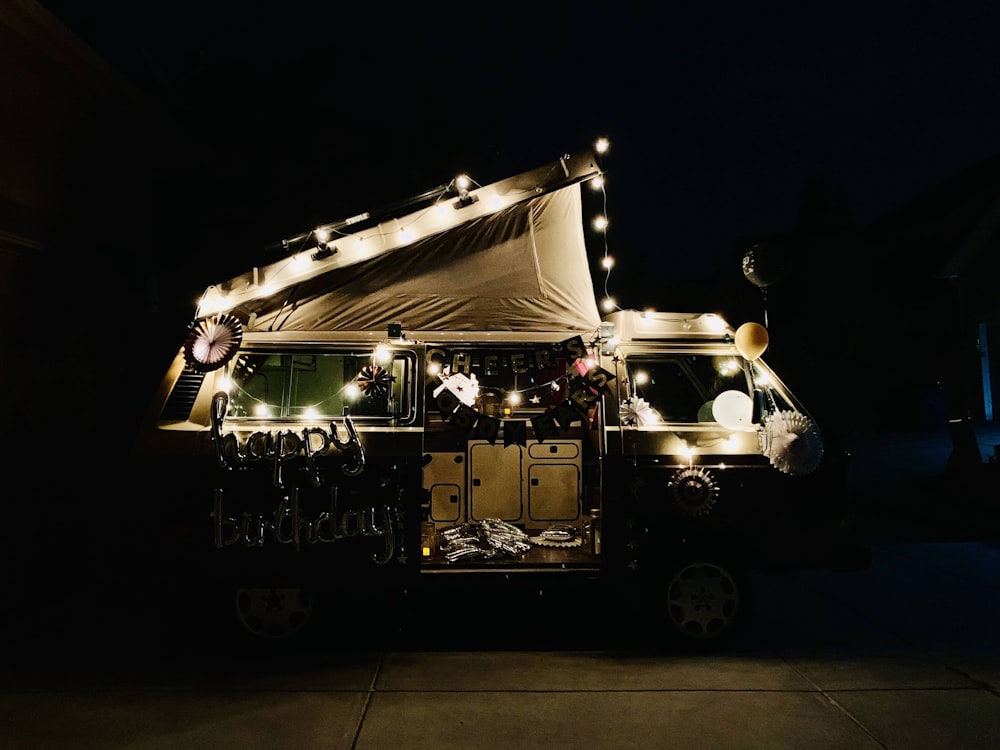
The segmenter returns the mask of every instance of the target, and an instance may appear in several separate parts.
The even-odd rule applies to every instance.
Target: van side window
[[[629,393],[635,403],[632,408],[638,408],[639,421],[643,424],[672,423],[710,423],[715,421],[712,412],[712,402],[717,395],[728,390],[737,390],[748,394],[749,389],[742,358],[727,355],[717,356],[698,354],[684,355],[631,355],[627,361]]]
[[[343,416],[345,408],[356,418],[411,420],[416,412],[413,388],[415,358],[409,352],[398,352],[380,364],[370,351],[328,353],[303,351],[259,352],[244,350],[234,359],[229,375],[230,408],[228,418],[322,420]]]

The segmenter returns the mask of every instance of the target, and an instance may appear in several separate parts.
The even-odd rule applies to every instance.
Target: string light
[[[314,265],[349,264],[396,246],[406,245],[439,231],[440,227],[454,222],[453,213],[442,208],[464,209],[484,199],[484,208],[473,212],[477,215],[497,211],[524,200],[526,194],[536,192],[528,188],[500,193],[482,186],[466,174],[459,174],[449,183],[413,198],[407,203],[425,202],[423,208],[404,216],[394,216],[383,223],[373,224],[379,217],[368,212],[316,228],[296,238],[281,240],[281,246],[287,254],[285,266],[267,270],[271,285],[253,283],[235,293],[225,296],[213,289],[212,299],[201,298],[198,305],[200,315],[211,314],[235,306],[241,297],[259,297],[274,294],[279,288],[290,285],[310,267],[309,258]],[[602,265],[605,271],[604,288],[606,310],[619,309],[608,291],[611,269],[614,264],[608,249],[608,231],[606,177],[601,171],[586,180],[592,189],[601,191],[605,212],[595,219],[594,228],[603,234],[604,249]],[[603,155],[610,150],[610,141],[603,137],[596,139],[593,147],[596,154]],[[341,242],[340,250],[347,255],[336,260],[338,249],[333,242]]]
[[[615,299],[610,293],[609,286],[611,271],[615,264],[609,251],[608,238],[607,200],[606,181],[603,171],[589,181],[592,189],[601,191],[604,212],[593,219],[592,225],[595,230],[601,233],[603,241],[603,256],[601,260],[601,266],[605,272],[603,287],[604,296],[600,303],[602,309],[606,312],[612,312],[619,308]],[[610,141],[605,137],[599,137],[594,144],[594,150],[600,157],[610,150]]]

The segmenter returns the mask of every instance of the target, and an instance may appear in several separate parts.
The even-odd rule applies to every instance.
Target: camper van
[[[730,322],[711,312],[598,311],[585,239],[581,191],[603,172],[594,154],[585,152],[490,185],[467,189],[451,183],[400,215],[363,214],[287,241],[281,260],[207,288],[151,404],[135,444],[156,508],[186,533],[161,542],[175,572],[212,586],[238,626],[261,639],[288,638],[310,628],[313,604],[325,595],[347,605],[358,592],[404,592],[413,597],[438,585],[478,587],[496,581],[554,588],[567,583],[638,592],[654,628],[682,640],[717,643],[738,629],[748,613],[750,572],[833,566],[844,541],[846,457],[826,446],[820,428],[766,360],[767,330],[756,322]]]

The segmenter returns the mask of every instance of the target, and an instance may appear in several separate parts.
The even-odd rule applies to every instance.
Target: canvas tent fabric
[[[444,230],[352,262],[340,262],[326,271],[297,281],[272,294],[244,300],[231,311],[256,330],[285,331],[385,331],[389,323],[400,323],[405,331],[596,331],[600,324],[583,230],[580,182],[576,181],[548,192],[531,191],[528,198],[491,213],[486,212]]]

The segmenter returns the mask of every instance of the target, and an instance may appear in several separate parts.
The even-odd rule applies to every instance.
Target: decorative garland
[[[474,382],[460,372],[442,378],[442,385],[433,390],[433,402],[440,414],[441,419],[465,434],[468,439],[484,439],[494,446],[502,428],[504,445],[527,446],[527,423],[531,423],[536,438],[539,442],[560,437],[575,423],[589,419],[590,411],[608,389],[609,383],[615,378],[613,374],[597,366],[588,367],[584,358],[586,348],[581,337],[577,336],[561,342],[558,347],[568,362],[563,376],[567,382],[568,397],[559,404],[528,420],[505,420],[478,412],[471,404],[475,403]]]

